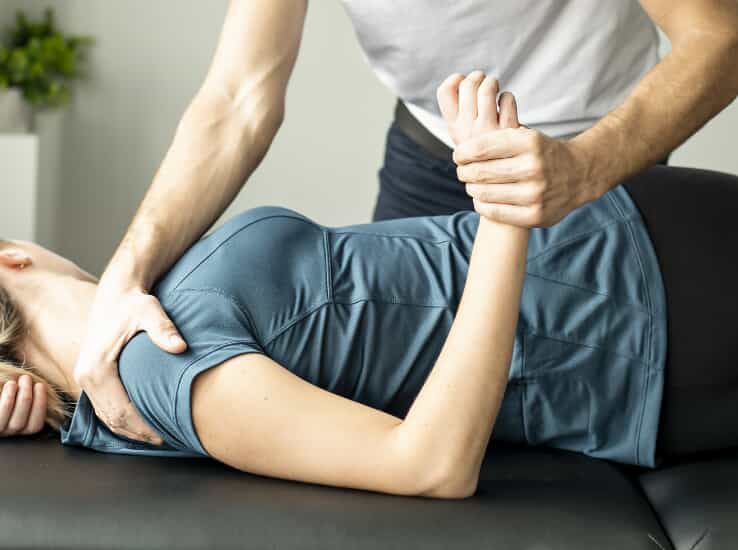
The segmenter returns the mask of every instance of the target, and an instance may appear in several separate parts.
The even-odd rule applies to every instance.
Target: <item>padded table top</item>
[[[639,480],[660,521],[668,533],[676,550],[738,549],[738,449],[701,455],[657,471],[646,471],[639,476]]]
[[[404,497],[269,478],[244,473],[207,458],[181,459],[114,455],[65,446],[48,434],[44,437],[3,440],[0,456],[0,548],[122,548],[130,549],[269,548],[414,549],[539,548],[575,550],[579,548],[647,550],[672,548],[636,479],[607,461],[595,460],[580,454],[541,448],[525,448],[500,444],[491,445],[475,497],[457,500]]]

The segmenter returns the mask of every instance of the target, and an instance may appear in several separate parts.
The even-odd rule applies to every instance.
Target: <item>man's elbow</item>
[[[283,123],[285,114],[285,93],[281,94],[265,83],[257,84],[242,84],[237,86],[221,83],[206,82],[200,90],[189,107],[184,120],[189,119],[200,123],[205,122],[210,128],[218,128],[231,134],[248,135],[255,137],[265,137],[269,143]]]

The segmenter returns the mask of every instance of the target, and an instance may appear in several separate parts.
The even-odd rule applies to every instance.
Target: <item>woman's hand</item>
[[[477,211],[498,222],[525,227],[543,227],[553,225],[579,206],[595,198],[590,185],[586,185],[589,161],[585,154],[571,142],[553,139],[537,131],[517,125],[517,113],[515,125],[495,124],[491,119],[491,110],[484,105],[495,105],[495,101],[488,101],[498,93],[498,81],[476,70],[465,77],[460,74],[451,75],[438,89],[438,101],[456,147],[453,158],[458,165],[457,174],[460,181],[466,184],[466,192],[482,205]],[[455,111],[455,105],[476,105],[471,98],[478,88],[478,108]],[[500,110],[510,100],[505,92],[500,99]],[[454,120],[453,124],[449,124],[449,116]]]
[[[96,414],[114,433],[131,439],[160,445],[164,441],[144,420],[131,401],[119,377],[117,359],[123,347],[138,332],[145,331],[154,343],[163,350],[172,353],[181,353],[188,347],[164,311],[158,299],[138,288],[121,286],[107,282],[102,278],[89,317],[87,331],[74,372],[75,381],[82,387],[92,404]]]
[[[499,86],[497,79],[480,71],[475,71],[466,76],[456,73],[448,77],[437,90],[438,103],[452,138],[457,145],[467,143],[472,139],[484,136],[493,136],[503,130],[520,131],[515,97],[509,92],[503,92],[499,99],[499,114],[497,97]],[[475,192],[473,184],[466,184],[466,192],[472,197],[475,210],[480,214],[494,221],[499,221],[496,216],[495,205],[484,202]],[[482,184],[476,187],[487,187]]]
[[[0,393],[0,437],[6,437],[35,434],[41,431],[44,426],[47,410],[47,389],[43,383],[34,383],[30,375],[24,374],[17,381],[13,380],[5,382]]]

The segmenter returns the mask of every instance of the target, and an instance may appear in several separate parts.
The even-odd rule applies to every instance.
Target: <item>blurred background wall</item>
[[[77,86],[73,105],[53,123],[60,137],[60,189],[54,212],[48,215],[53,224],[49,245],[96,274],[101,271],[121,238],[168,147],[181,114],[203,78],[213,52],[228,0],[125,0],[0,0],[0,30],[12,22],[16,9],[23,8],[28,14],[39,15],[45,6],[54,6],[62,31],[95,35],[97,42],[91,53],[90,80]],[[219,222],[242,209],[263,204],[283,205],[295,209],[326,225],[369,222],[377,190],[377,171],[381,164],[385,133],[392,117],[393,98],[372,75],[362,58],[348,20],[338,0],[311,1],[301,50],[288,92],[287,117],[267,157]],[[734,103],[673,154],[671,163],[721,170],[738,174],[738,103]]]

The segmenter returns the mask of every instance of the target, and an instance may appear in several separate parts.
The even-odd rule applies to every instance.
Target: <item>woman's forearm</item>
[[[239,191],[246,180],[262,160],[282,120],[282,103],[266,106],[262,112],[255,113],[251,120],[244,121],[242,113],[234,113],[235,106],[228,100],[207,92],[201,92],[190,105],[177,128],[173,141],[123,240],[106,270],[112,279],[124,279],[148,289],[155,279],[162,273],[198,238],[213,224]]]
[[[415,455],[416,464],[425,463],[432,473],[434,492],[457,491],[475,487],[483,458],[507,384],[524,276],[528,239],[528,229],[496,223],[480,215],[479,227],[474,243],[466,283],[454,322],[434,367],[402,423],[396,429],[400,444]]]

